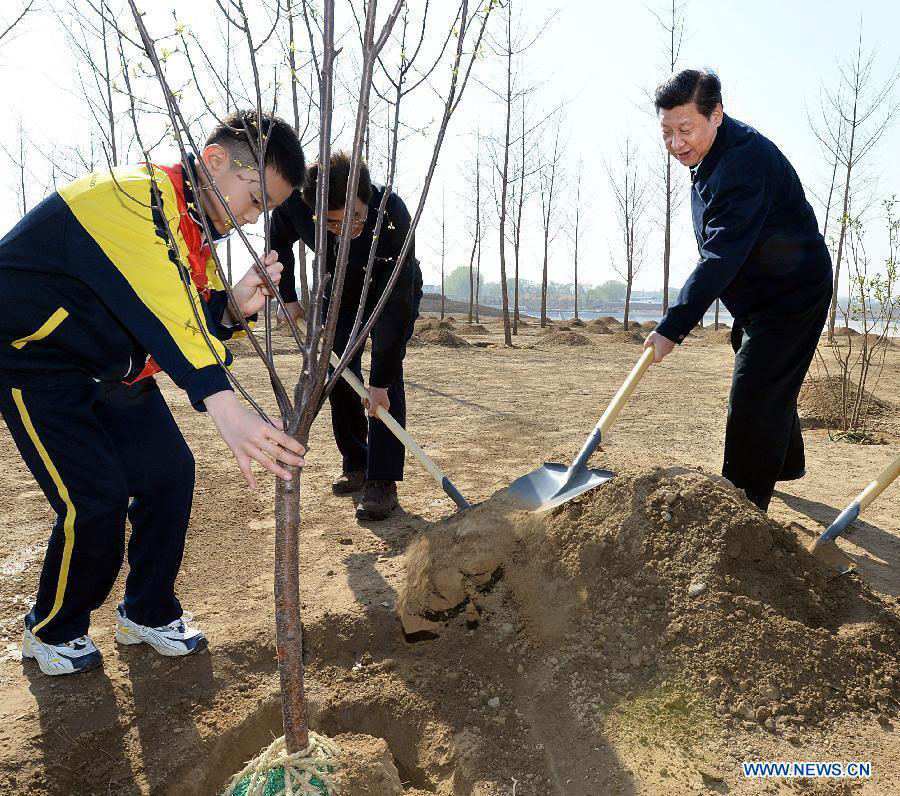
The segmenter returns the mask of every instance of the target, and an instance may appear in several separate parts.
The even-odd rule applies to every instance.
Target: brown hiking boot
[[[365,478],[366,474],[364,470],[343,472],[340,477],[333,482],[332,486],[332,490],[335,495],[344,495],[353,493],[359,491],[366,482]]]
[[[363,496],[356,509],[356,515],[357,519],[378,520],[385,520],[399,505],[395,480],[366,480]]]

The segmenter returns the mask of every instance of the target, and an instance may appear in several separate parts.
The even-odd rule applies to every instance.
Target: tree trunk
[[[850,180],[852,168],[852,161],[848,158],[843,204],[843,210],[840,222],[841,223],[837,250],[835,256],[833,284],[833,291],[830,304],[828,324],[828,334],[827,339],[829,343],[833,343],[837,307],[840,272],[848,219],[850,187]],[[852,137],[851,133],[851,157],[852,155]]]
[[[305,245],[301,239],[298,248],[298,256],[296,262],[296,268],[299,273],[301,292],[300,298],[305,312],[310,308],[310,297],[307,270],[307,250]]]
[[[545,223],[544,234],[543,261],[541,296],[541,328],[546,327],[547,321],[547,296],[548,274],[548,250],[549,246],[547,225]]]
[[[309,744],[304,683],[304,669],[302,657],[302,631],[299,583],[299,544],[301,480],[302,470],[296,468],[292,482],[288,482],[276,477],[275,492],[275,555],[276,567],[274,585],[276,624],[276,651],[280,679],[283,722],[288,753],[303,751]]]
[[[512,105],[512,36],[511,31],[512,5],[511,0],[507,6],[507,76],[506,113],[503,168],[502,173],[500,218],[499,224],[501,301],[504,331],[504,341],[507,346],[512,346],[511,330],[509,312],[508,287],[506,279],[506,229],[509,168],[510,136]]]
[[[715,331],[718,331],[719,327],[719,321],[720,301],[718,298],[715,303],[714,328]]]
[[[479,236],[477,243],[477,252],[475,290],[475,319],[476,323],[480,323],[479,312],[480,276],[481,254],[481,240]]]
[[[477,245],[477,237],[473,244],[473,245],[470,257],[469,272],[469,285],[470,289],[469,294],[468,323],[472,325],[473,319],[473,308],[475,292],[474,267],[474,263]]]
[[[667,152],[666,165],[666,202],[663,259],[663,313],[667,312],[669,304],[669,288],[671,244],[671,156]]]
[[[834,273],[833,292],[829,312],[827,341],[833,343],[840,273],[842,256],[848,220],[851,175],[854,163],[853,159],[857,121],[858,93],[854,98],[853,114],[850,126],[850,142],[846,165],[845,182],[840,232],[834,267]]]

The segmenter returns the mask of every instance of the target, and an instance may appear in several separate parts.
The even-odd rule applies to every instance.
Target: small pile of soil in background
[[[720,328],[716,331],[713,326],[700,327],[696,327],[690,332],[689,337],[696,338],[705,345],[730,345],[731,337],[731,330],[727,325],[719,324]]]
[[[518,640],[546,662],[554,700],[562,700],[584,731],[601,734],[604,714],[624,699],[654,699],[654,718],[663,724],[676,718],[798,738],[805,728],[845,720],[850,713],[869,713],[888,723],[896,716],[900,694],[900,612],[857,578],[836,578],[796,540],[792,532],[755,508],[727,480],[673,467],[643,475],[622,475],[544,515],[515,511],[502,491],[482,505],[447,520],[411,543],[407,556],[407,582],[397,607],[406,632],[425,630],[437,633],[463,608],[471,626],[481,622],[491,632],[492,611],[499,610],[490,590],[503,588],[502,617],[516,630]]]
[[[489,334],[489,330],[484,325],[473,323],[472,324],[464,323],[457,328],[458,334],[480,335]]]
[[[590,338],[584,334],[579,332],[566,329],[555,329],[542,340],[542,345],[559,346],[584,346],[592,344]]]
[[[894,347],[895,344],[888,335],[883,337],[878,334],[870,333],[864,336],[866,342],[870,349],[877,346]]]
[[[640,344],[644,343],[645,335],[633,330],[626,331],[620,330],[611,333],[603,339],[613,343]]]
[[[604,316],[597,319],[603,323],[609,325],[622,324],[622,321],[615,318],[611,316]]]
[[[445,328],[429,328],[414,336],[418,338],[419,343],[423,345],[436,345],[454,348],[468,347],[470,344],[458,335]]]
[[[570,327],[575,328],[581,328],[586,326],[585,322],[578,318],[575,318],[570,321]]]
[[[648,320],[639,325],[643,330],[648,332],[653,331],[657,328],[658,322],[652,320]]]
[[[589,322],[588,327],[589,331],[596,334],[608,334],[612,333],[605,322],[598,318]]]
[[[798,411],[805,428],[835,428],[840,427],[843,402],[842,392],[843,386],[841,378],[837,376],[810,377],[803,383],[798,399]],[[869,408],[867,417],[872,418],[882,416],[891,410],[891,405],[867,391],[863,392],[863,400]],[[847,400],[849,407],[856,392],[855,386],[848,385],[851,392]]]
[[[417,333],[435,329],[446,329],[448,330],[452,328],[452,324],[446,320],[442,321],[436,318],[427,318],[425,319],[419,319],[415,324],[415,330]]]
[[[558,331],[569,331],[572,327],[565,323],[559,323],[548,320],[547,325],[538,333],[541,334],[546,335],[554,333]]]

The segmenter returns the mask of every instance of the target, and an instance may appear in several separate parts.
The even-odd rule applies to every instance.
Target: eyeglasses
[[[343,223],[343,219],[337,220],[332,220],[328,219],[326,222],[326,226],[329,231],[336,235],[340,234]],[[368,207],[366,207],[362,210],[357,209],[354,216],[352,227],[362,223],[366,220],[368,213]]]

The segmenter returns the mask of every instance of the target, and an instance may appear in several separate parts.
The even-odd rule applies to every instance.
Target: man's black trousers
[[[776,481],[799,477],[805,467],[804,447],[797,409],[798,394],[815,352],[824,323],[830,300],[830,290],[827,296],[802,312],[757,313],[735,321],[730,337],[736,355],[729,403],[722,474],[736,486],[745,490],[748,498],[762,509],[767,510]]]
[[[360,398],[342,378],[335,386],[329,397],[334,438],[341,454],[343,472],[365,471],[367,479],[401,481],[404,473],[405,447],[381,421],[367,416]],[[388,387],[389,414],[405,429],[406,405],[402,365],[397,377]],[[338,320],[334,346],[334,350],[338,355],[346,348],[354,318],[349,314],[341,313]],[[349,370],[365,383],[362,374],[362,354],[363,346],[350,363]],[[421,293],[417,293],[414,300],[414,310],[406,335],[407,341],[413,334]]]
[[[130,386],[93,383],[65,390],[43,391],[0,388],[0,411],[21,454],[58,517],[50,535],[35,603],[24,622],[44,643],[64,643],[87,633],[91,611],[99,608],[108,597],[124,559],[126,516],[131,522],[132,532],[128,546],[129,573],[125,585],[125,614],[137,623],[157,627],[179,618],[183,612],[174,592],[175,580],[181,564],[194,487],[194,460],[153,378],[146,378]]]

